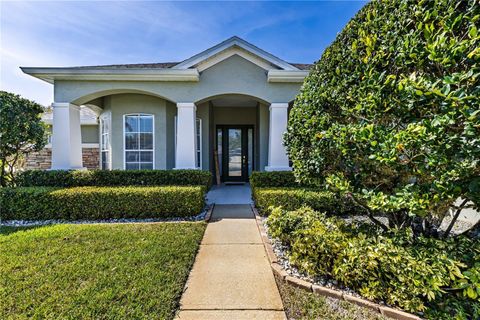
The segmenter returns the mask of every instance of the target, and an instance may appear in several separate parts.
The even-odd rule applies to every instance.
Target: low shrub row
[[[121,218],[159,218],[192,216],[200,213],[204,207],[206,187],[200,186],[157,186],[153,187],[75,187],[71,188],[37,187],[0,188],[0,220],[38,220],[55,219],[72,220],[87,219],[91,220]]]
[[[309,188],[296,188],[256,188],[252,189],[253,198],[257,208],[262,215],[266,215],[270,214],[272,209],[276,207],[281,207],[286,210],[295,210],[303,206],[308,206],[318,211],[337,215],[354,214],[362,211],[356,207],[352,201],[329,191],[317,191]]]
[[[195,170],[73,170],[69,171],[63,170],[28,170],[18,174],[15,179],[17,186],[22,187],[44,186],[49,187],[66,187],[89,186],[129,186],[140,185],[149,186],[172,185],[198,185],[210,188],[212,181],[211,173],[207,171]]]
[[[289,171],[283,171],[263,172],[253,171],[249,178],[249,181],[252,189],[258,188],[277,187],[302,187],[295,180],[293,172]]]
[[[414,239],[408,230],[382,233],[372,225],[363,223],[348,223],[337,217],[331,217],[308,208],[304,207],[294,211],[274,209],[267,221],[270,234],[287,246],[291,263],[312,276],[322,276],[336,280],[341,284],[355,290],[368,299],[381,300],[411,312],[424,312],[424,316],[433,319],[478,319],[480,315],[480,240],[474,240],[463,237],[445,239],[421,238]]]

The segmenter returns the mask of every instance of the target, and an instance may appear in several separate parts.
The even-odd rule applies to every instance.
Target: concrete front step
[[[261,310],[182,310],[176,319],[187,320],[246,320],[250,319],[269,320],[287,320],[283,311]]]

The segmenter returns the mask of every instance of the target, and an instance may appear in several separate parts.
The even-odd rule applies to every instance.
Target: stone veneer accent
[[[82,148],[82,156],[83,166],[88,169],[99,169],[99,160],[100,162],[99,148]]]
[[[43,170],[51,168],[51,148],[45,148],[38,152],[33,152],[27,155],[25,163],[25,169],[41,169]],[[88,169],[99,169],[99,148],[82,148],[82,154],[83,166]]]

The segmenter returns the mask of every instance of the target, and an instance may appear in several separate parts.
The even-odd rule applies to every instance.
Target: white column
[[[177,129],[175,165],[175,169],[196,169],[196,136],[195,132],[196,116],[196,107],[194,103],[177,103]]]
[[[265,167],[265,171],[290,171],[289,162],[283,142],[283,135],[286,131],[288,118],[288,103],[273,103],[270,105],[269,140],[268,165],[269,166]]]
[[[69,103],[53,103],[53,118],[52,151],[52,162],[51,169],[58,169],[67,170],[74,169],[82,169],[82,154],[81,139],[80,116],[80,107]]]

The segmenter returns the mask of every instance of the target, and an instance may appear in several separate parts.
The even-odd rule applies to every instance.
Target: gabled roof
[[[248,53],[261,59],[282,70],[300,70],[297,67],[265,51],[242,39],[236,36],[230,38],[191,57],[172,67],[175,69],[186,69],[197,66],[227,50],[236,48],[241,49]],[[232,52],[232,55],[236,53],[237,54],[239,52]]]
[[[88,66],[47,68],[43,67],[21,67],[23,72],[52,84],[56,80],[114,80],[147,81],[199,81],[199,73],[204,70],[234,55],[238,55],[254,63],[268,71],[268,82],[301,82],[313,64],[289,63],[263,50],[236,36],[234,36],[181,62],[144,63]]]

